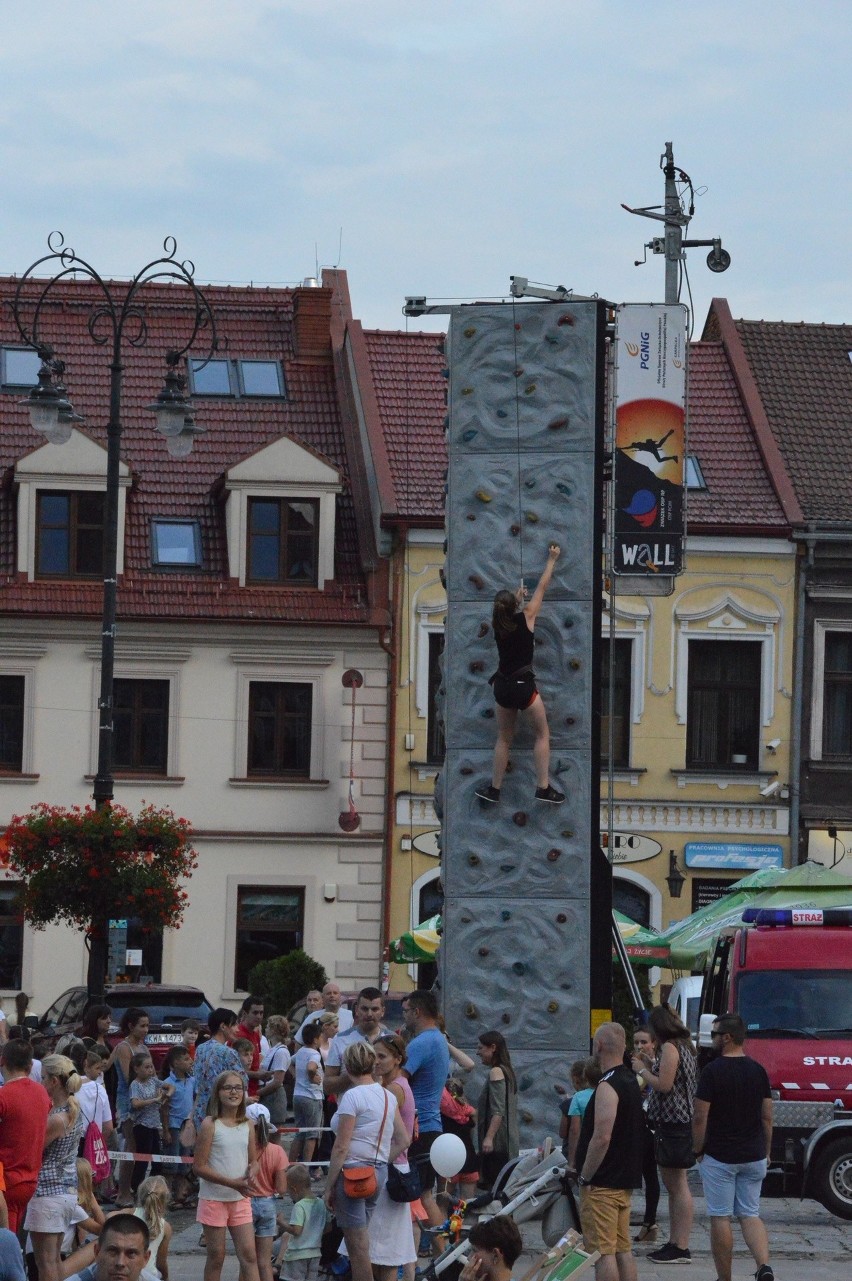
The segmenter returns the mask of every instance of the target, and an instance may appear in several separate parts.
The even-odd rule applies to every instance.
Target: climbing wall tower
[[[594,300],[564,304],[538,303],[478,305],[453,309],[447,344],[449,375],[447,546],[446,583],[448,603],[444,665],[446,759],[436,798],[442,818],[443,940],[440,955],[442,997],[449,1033],[462,1046],[472,1050],[480,1033],[494,1027],[506,1036],[518,1074],[522,1143],[555,1130],[557,1106],[552,1083],[565,1080],[570,1060],[588,1053],[590,1018],[590,865],[599,837],[599,675],[600,604],[604,306]],[[536,801],[531,734],[519,728],[498,806],[480,802],[473,791],[490,778],[495,732],[494,700],[487,680],[498,664],[490,614],[495,591],[525,583],[531,593],[545,565],[551,540],[563,549],[535,628],[535,672],[548,714],[551,736],[551,780],[568,798],[560,807]]]

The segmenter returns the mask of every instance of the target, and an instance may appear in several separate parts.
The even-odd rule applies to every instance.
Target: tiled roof
[[[442,518],[447,458],[444,428],[446,382],[441,372],[445,367],[442,335],[365,330],[370,368],[397,501],[397,515],[412,518]],[[698,456],[708,491],[690,491],[688,498],[689,527],[784,529],[788,525],[764,466],[721,341],[691,344],[689,387],[690,452]]]
[[[332,362],[303,364],[294,357],[293,292],[285,289],[205,288],[228,358],[281,359],[287,383],[287,400],[197,397],[195,403],[196,420],[206,428],[187,459],[172,459],[155,427],[154,415],[145,409],[162,387],[165,350],[184,345],[190,313],[186,293],[178,286],[147,286],[142,292],[148,328],[147,345],[124,350],[122,459],[131,469],[133,482],[127,496],[125,571],[119,588],[118,617],[205,618],[228,620],[365,623],[369,620]],[[285,435],[313,448],[340,470],[345,490],[337,498],[335,580],[322,591],[268,587],[240,587],[228,577],[224,498],[217,483],[230,466]],[[16,461],[45,442],[31,430],[20,392],[0,392],[0,475],[7,481],[0,490],[0,611],[8,613],[68,613],[100,615],[100,583],[19,582],[16,572],[15,488],[9,483]],[[62,301],[45,309],[41,331],[67,365],[65,380],[74,408],[86,418],[82,430],[105,448],[109,385],[109,348],[94,346],[85,326],[94,297],[92,285],[66,281],[52,296]],[[150,520],[154,517],[196,518],[201,526],[203,569],[195,572],[163,571],[151,567]],[[0,279],[0,343],[21,345],[7,305],[17,281]]]
[[[852,325],[834,325],[736,320],[736,328],[756,382],[764,408],[806,519],[838,520],[848,515],[852,503],[852,359]]]
[[[711,526],[784,528],[787,522],[764,465],[730,367],[721,342],[695,342],[690,345],[688,397],[689,423],[688,452],[697,457],[707,486],[707,491],[689,490],[687,501],[688,528],[695,531],[700,527]]]
[[[364,335],[384,440],[394,488],[396,512],[384,514],[407,518],[444,519],[444,485],[447,461],[444,426],[446,381],[441,372],[446,366],[442,334],[365,330]]]

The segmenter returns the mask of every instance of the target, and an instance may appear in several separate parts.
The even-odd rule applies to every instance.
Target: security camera
[[[774,753],[781,744],[781,738],[776,738],[765,743],[768,750]]]
[[[777,781],[773,781],[760,789],[760,794],[764,797],[770,797],[780,790],[780,783]]]

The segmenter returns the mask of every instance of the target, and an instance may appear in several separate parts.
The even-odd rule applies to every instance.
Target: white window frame
[[[0,643],[0,674],[11,676],[23,676],[24,683],[23,734],[21,772],[0,773],[0,782],[19,783],[37,782],[39,777],[35,772],[35,736],[36,674],[37,660],[47,652],[46,647],[17,644],[11,638],[7,644]]]
[[[234,781],[243,785],[263,787],[276,786],[298,787],[327,781],[326,766],[326,750],[324,726],[331,723],[325,704],[327,692],[324,669],[317,664],[277,664],[269,662],[255,664],[246,659],[232,658],[237,663],[236,700],[236,731],[234,747]],[[312,690],[310,763],[309,778],[267,779],[248,775],[248,741],[250,685],[255,682],[291,683],[310,685]]]
[[[810,760],[823,761],[823,727],[824,705],[825,657],[826,634],[836,632],[852,632],[852,620],[834,619],[818,619],[814,621],[813,640],[813,668],[811,698],[811,721]],[[838,766],[844,762],[838,761]]]
[[[775,690],[781,609],[758,611],[728,595],[709,606],[692,610],[683,608],[682,599],[674,608],[675,632],[675,671],[674,676],[676,716],[679,724],[686,725],[688,709],[688,646],[690,640],[746,641],[762,644],[759,723],[763,728],[771,724],[775,714]]]

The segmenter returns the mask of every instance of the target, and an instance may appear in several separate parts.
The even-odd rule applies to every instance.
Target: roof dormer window
[[[207,362],[190,359],[188,363],[191,393],[196,396],[247,398],[283,398],[286,394],[286,386],[280,361],[269,359],[213,359]]]
[[[16,389],[36,386],[38,382],[38,375],[42,360],[34,349],[26,348],[1,347],[0,352],[0,384],[5,389]]]

